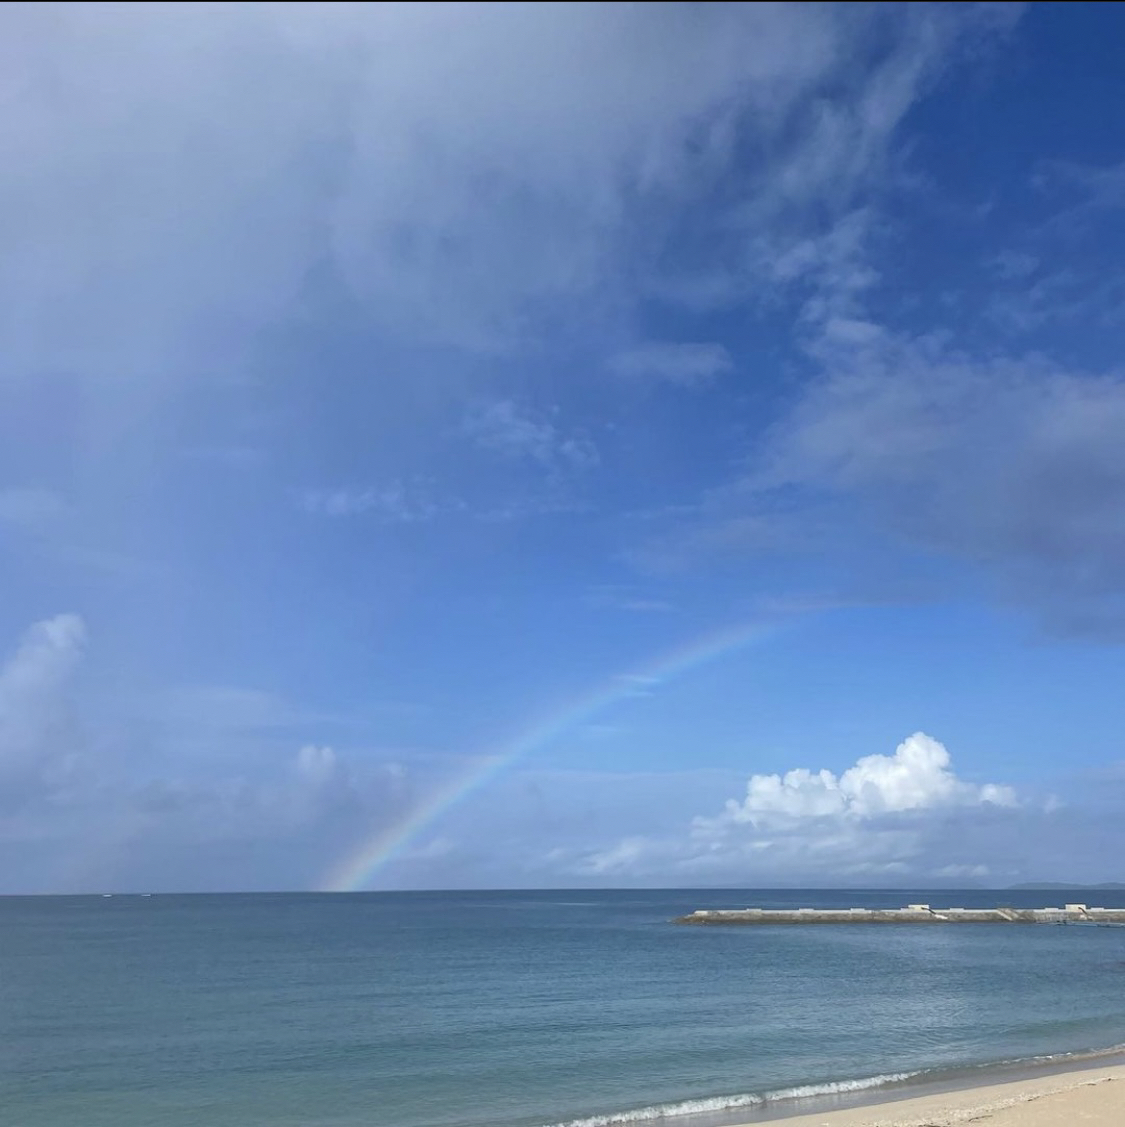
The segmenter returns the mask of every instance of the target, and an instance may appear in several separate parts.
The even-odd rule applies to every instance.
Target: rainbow
[[[479,759],[433,792],[399,820],[377,832],[332,866],[319,884],[320,891],[357,891],[367,886],[382,868],[399,856],[420,833],[515,762],[552,742],[574,727],[588,721],[616,703],[629,698],[650,695],[657,687],[710,661],[762,639],[777,628],[756,622],[711,632],[678,647],[636,671],[614,676],[607,682],[526,727],[502,751]]]

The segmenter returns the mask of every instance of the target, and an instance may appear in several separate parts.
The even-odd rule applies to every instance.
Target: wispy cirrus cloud
[[[938,311],[929,330],[905,329],[893,323],[879,299],[878,247],[886,224],[877,207],[845,210],[819,234],[777,243],[770,260],[774,278],[798,305],[797,337],[813,370],[770,425],[748,443],[743,468],[661,523],[656,533],[634,545],[630,558],[648,571],[707,566],[704,561],[769,555],[812,558],[831,544],[864,544],[868,558],[914,552],[964,575],[984,576],[995,598],[1028,609],[1049,631],[1114,639],[1125,636],[1125,526],[1116,499],[1125,487],[1125,378],[1119,368],[1067,363],[1041,352],[959,347]],[[1075,321],[1121,304],[1110,292],[1118,278],[1065,267],[1044,252],[1051,265],[1027,253],[999,254],[992,266],[1018,294],[999,289],[980,302],[983,318],[1005,317],[1025,330],[1037,323]],[[1112,169],[1069,171],[1065,178],[1081,198],[1056,214],[1069,230],[1110,206],[1120,190],[1120,171]],[[1034,231],[1036,247],[1048,239],[1051,224]]]
[[[452,499],[439,500],[432,496],[432,489],[421,487],[412,487],[400,482],[379,488],[354,488],[306,489],[297,494],[300,507],[309,514],[334,518],[357,516],[366,514],[388,522],[409,524],[429,521],[440,515],[461,511],[466,507],[463,503]]]
[[[742,484],[749,504],[765,503],[780,491],[797,489],[822,500],[841,502],[903,542],[985,569],[1007,597],[1030,603],[1045,620],[1059,625],[1101,615],[1107,633],[1123,626],[1125,523],[1116,500],[1125,488],[1125,382],[1118,374],[1072,371],[1039,358],[978,361],[932,342],[888,339],[837,361],[822,380],[810,386],[791,415],[779,422],[768,441],[760,472]]]
[[[733,360],[725,346],[716,342],[653,342],[634,347],[613,356],[607,365],[615,374],[632,379],[688,387],[706,384],[733,369]]]
[[[464,421],[464,432],[481,448],[504,458],[533,463],[552,475],[563,475],[593,468],[600,462],[598,449],[588,436],[579,432],[564,430],[552,416],[558,412],[542,413],[508,400],[497,400],[469,414]]]
[[[0,186],[11,202],[0,274],[1,428],[5,481],[45,483],[0,494],[0,521],[11,531],[57,524],[61,496],[105,561],[121,543],[177,545],[165,515],[189,510],[201,470],[256,466],[212,515],[177,521],[198,567],[201,650],[230,629],[213,590],[238,599],[239,554],[211,554],[235,530],[270,546],[278,499],[339,531],[405,541],[472,532],[466,525],[604,511],[603,527],[645,523],[660,531],[630,556],[707,582],[711,562],[766,553],[832,561],[862,542],[867,573],[907,556],[954,562],[1060,630],[1117,637],[1124,624],[1120,377],[1092,366],[956,345],[930,310],[903,328],[887,246],[903,235],[886,197],[905,182],[900,136],[916,105],[991,33],[1015,18],[1016,6],[606,6],[243,6],[175,11],[10,8],[1,18],[15,90]],[[871,766],[757,777],[730,820],[687,846],[622,823],[621,840],[562,853],[555,874],[739,875],[742,871],[827,872],[817,857],[848,856],[848,873],[979,873],[994,863],[952,847],[944,820],[1031,817],[996,802],[899,802]],[[235,857],[239,840],[289,841],[295,856],[348,809],[379,822],[381,776],[364,782],[344,741],[286,729],[293,719],[270,694],[217,689],[186,697],[175,724],[195,708],[223,718],[198,737],[232,762],[205,779],[194,751],[151,782],[139,840],[168,845],[182,869],[200,839]],[[1062,271],[1040,244],[1017,238],[987,266],[997,291],[1028,291],[1005,323],[1024,332],[1090,311],[1090,273]],[[649,418],[595,417],[589,387],[600,381],[615,395],[663,408],[691,404],[693,427],[738,417],[743,443],[729,458],[688,427],[620,471],[619,450],[650,441]],[[209,397],[221,385],[273,420],[254,433],[201,426],[170,471],[154,402],[218,419],[230,404]],[[1087,231],[1119,201],[1113,168],[1096,175],[1057,172],[1045,191],[1075,200],[1069,231]],[[617,557],[595,604],[641,615],[687,604],[671,583],[618,581]],[[783,346],[736,381],[754,316],[764,311]],[[743,383],[772,377],[772,428],[735,400]],[[409,397],[435,439],[431,466],[398,423]],[[713,598],[729,607],[756,582],[729,568]],[[771,843],[750,831],[779,824],[786,808],[804,830]],[[175,631],[135,632],[138,666]],[[1116,276],[1107,274],[1097,316],[1114,316]],[[661,516],[631,523],[614,505],[636,502]],[[927,784],[943,784],[973,786],[931,761]],[[316,361],[298,377],[289,351],[297,340]],[[259,741],[253,769],[232,753],[237,741]],[[600,532],[576,548],[583,567],[601,552]],[[466,872],[443,844],[434,874]],[[6,409],[33,390],[42,399],[23,416]],[[302,591],[323,587],[322,577],[291,575]],[[208,385],[198,403],[178,385]],[[279,470],[278,450],[305,461]],[[285,398],[303,380],[316,396]],[[911,765],[876,755],[888,773]],[[824,603],[849,602],[828,583]]]
[[[686,202],[707,202],[730,243],[729,209],[714,210],[714,190],[745,138],[771,153],[732,208],[750,235],[814,202],[835,201],[884,168],[888,141],[912,104],[956,54],[957,46],[1011,19],[988,6],[875,8],[846,16],[833,8],[737,5],[652,10],[616,4],[601,6],[386,5],[322,8],[241,4],[172,14],[156,4],[118,11],[8,9],[4,20],[15,99],[4,124],[10,158],[2,184],[12,201],[1,285],[4,348],[18,371],[82,359],[86,371],[186,376],[231,351],[232,328],[263,325],[295,304],[312,264],[324,264],[371,317],[389,332],[489,349],[526,338],[530,319],[567,315],[589,297],[617,300],[633,287],[636,267],[657,262]],[[737,275],[747,264],[744,239],[734,240],[730,265]],[[712,284],[682,276],[683,286]]]

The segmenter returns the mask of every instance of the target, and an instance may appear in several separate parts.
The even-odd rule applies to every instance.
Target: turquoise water
[[[875,1075],[941,1072],[996,1061],[1101,1048],[1125,1042],[1125,929],[1038,926],[701,928],[671,927],[669,918],[702,906],[895,906],[917,898],[936,904],[1041,906],[1076,897],[1062,893],[652,892],[645,891],[12,898],[0,899],[0,1118],[7,1127],[531,1127],[623,1114],[644,1118],[644,1107],[660,1104],[697,1113],[675,1121],[676,1127],[749,1117],[760,1097],[806,1086],[847,1089]],[[1120,892],[1076,896],[1110,906],[1125,906]]]

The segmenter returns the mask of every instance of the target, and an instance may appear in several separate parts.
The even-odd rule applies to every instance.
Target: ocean
[[[675,1127],[703,1127],[808,1108],[805,1101],[985,1075],[990,1066],[1111,1048],[1125,1042],[1125,928],[1014,925],[695,928],[672,926],[669,919],[700,907],[897,906],[917,899],[935,904],[1042,906],[1075,899],[1125,908],[1125,893],[715,891],[711,890],[10,897],[0,899],[0,1122],[10,1127],[528,1127],[642,1122],[665,1114]]]

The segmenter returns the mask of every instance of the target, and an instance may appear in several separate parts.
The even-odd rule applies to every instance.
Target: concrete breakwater
[[[701,909],[672,921],[679,924],[702,925],[838,924],[879,923],[900,924],[980,923],[1072,924],[1125,926],[1125,909],[1112,909],[1073,903],[1058,907],[1027,909],[1004,907],[984,909],[954,907],[938,908],[918,903],[895,909],[872,909],[859,907],[844,909],[769,909],[755,908],[710,910]]]

